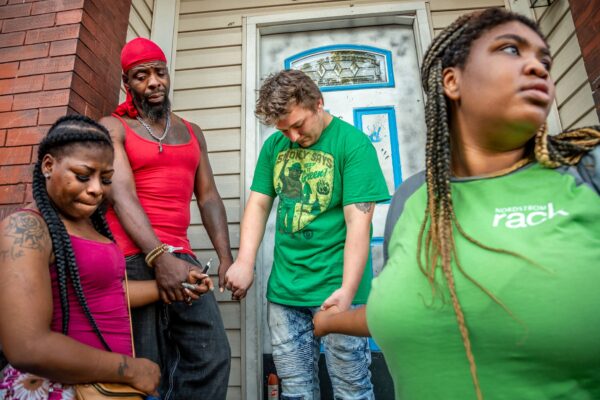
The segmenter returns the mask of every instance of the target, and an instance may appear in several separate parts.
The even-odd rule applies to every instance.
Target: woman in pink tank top
[[[0,399],[74,399],[72,384],[93,382],[126,383],[146,393],[155,394],[160,376],[159,367],[150,360],[133,357],[129,318],[124,285],[125,265],[123,254],[113,241],[101,206],[109,193],[113,168],[113,148],[107,129],[82,115],[59,118],[39,145],[38,160],[33,171],[33,195],[35,202],[9,216],[0,223],[0,328],[0,345],[9,364],[2,372],[3,377],[0,381]],[[132,306],[141,306],[159,299],[155,281],[138,281],[129,283],[129,295]],[[197,271],[190,271],[189,282],[198,283],[196,292],[187,290],[187,294],[194,299],[211,288],[210,278]]]

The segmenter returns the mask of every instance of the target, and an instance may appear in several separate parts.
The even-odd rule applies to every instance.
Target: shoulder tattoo
[[[375,203],[373,202],[363,202],[361,203],[354,203],[354,206],[359,210],[365,214],[368,214],[373,208]]]
[[[13,238],[12,243],[9,247],[0,251],[0,259],[4,260],[9,259],[14,260],[24,255],[24,250],[29,249],[41,252],[45,250],[50,240],[48,232],[46,227],[40,219],[40,218],[27,212],[21,212],[9,216],[8,223],[3,230],[2,234],[6,237]]]

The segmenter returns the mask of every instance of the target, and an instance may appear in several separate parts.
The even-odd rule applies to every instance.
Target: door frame
[[[320,7],[317,18],[314,9],[280,14],[271,14],[243,17],[242,30],[242,86],[244,95],[242,99],[242,145],[241,155],[243,162],[241,166],[241,205],[243,210],[250,191],[250,186],[260,149],[259,122],[254,114],[254,105],[257,98],[259,78],[260,43],[262,35],[313,30],[376,25],[381,23],[390,24],[412,25],[414,34],[419,65],[432,39],[432,27],[428,5],[425,1],[394,3],[386,3],[363,5],[348,4],[335,7]],[[266,282],[256,279],[244,302],[241,319],[244,325],[242,341],[242,390],[243,399],[261,399],[263,395],[263,370],[262,321],[263,314],[261,298]],[[263,246],[258,251],[256,263],[257,269],[263,265]]]

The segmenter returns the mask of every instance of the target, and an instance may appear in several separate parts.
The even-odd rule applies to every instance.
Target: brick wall
[[[591,86],[598,116],[600,119],[600,0],[569,0],[570,5],[576,29],[576,33],[581,48],[585,66]]]
[[[37,157],[36,146],[52,124],[58,117],[71,113],[84,114],[96,119],[108,114],[114,109],[118,101],[120,78],[119,56],[121,47],[125,42],[131,0],[0,0],[0,217],[15,206],[31,201],[31,165]]]

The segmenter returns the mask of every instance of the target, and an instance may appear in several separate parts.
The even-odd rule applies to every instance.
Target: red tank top
[[[137,195],[141,205],[149,219],[155,233],[161,242],[177,247],[183,247],[182,252],[193,254],[187,235],[187,231],[190,221],[190,202],[193,193],[195,178],[201,155],[200,146],[191,126],[187,121],[183,120],[188,129],[190,140],[183,144],[163,144],[163,151],[159,153],[158,148],[158,143],[141,137],[131,129],[123,119],[113,114],[121,121],[125,129],[125,148],[134,177]],[[129,237],[119,222],[113,208],[108,208],[107,219],[117,243],[127,257],[142,252]]]

